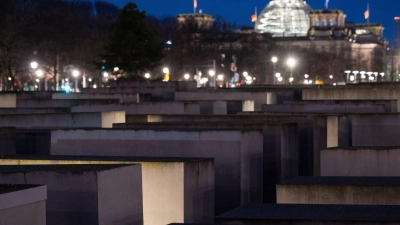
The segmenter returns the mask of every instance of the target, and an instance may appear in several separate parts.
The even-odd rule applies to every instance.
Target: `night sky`
[[[381,23],[385,28],[384,33],[384,37],[389,40],[389,46],[392,46],[395,38],[395,24],[393,18],[400,15],[400,0],[330,0],[329,5],[329,9],[342,9],[347,16],[346,21],[349,22],[363,23],[367,21],[364,18],[364,12],[366,11],[368,2],[370,5],[370,23]],[[257,7],[258,14],[269,2],[269,0],[197,0],[198,4],[197,10],[201,9],[204,13],[211,14],[214,18],[219,16],[230,22],[234,23],[240,26],[244,25],[253,26],[251,22],[251,16]],[[144,10],[148,14],[158,17],[167,16],[176,16],[180,13],[193,13],[193,0],[130,0],[106,0],[115,4],[122,8],[127,2],[133,2],[137,4],[140,10]],[[323,9],[325,4],[325,0],[308,0],[307,3],[314,9]]]

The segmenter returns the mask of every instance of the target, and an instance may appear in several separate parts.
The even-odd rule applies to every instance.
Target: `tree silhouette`
[[[110,42],[105,45],[104,52],[101,56],[102,63],[98,66],[105,66],[105,69],[111,70],[115,67],[117,67],[124,72],[125,78],[132,80],[139,79],[143,73],[152,69],[158,65],[163,57],[163,44],[158,41],[156,34],[147,27],[146,20],[146,15],[144,11],[140,12],[134,3],[128,3],[120,12],[117,20],[113,25],[113,29],[110,38]]]

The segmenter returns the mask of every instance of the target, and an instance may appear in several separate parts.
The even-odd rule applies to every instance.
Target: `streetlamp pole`
[[[78,70],[74,70],[73,73],[73,75],[75,79],[75,92],[77,93],[79,91],[78,88],[78,77],[80,73]]]
[[[38,90],[41,91],[41,85],[42,87],[41,82],[41,77],[43,76],[44,72],[41,70],[37,70],[36,72],[36,76],[37,76],[39,81],[38,84]]]
[[[292,74],[293,70],[293,66],[297,63],[296,62],[293,58],[289,58],[287,63],[290,68],[290,76],[289,80],[292,85],[293,78]]]
[[[275,55],[274,58],[273,56],[271,60],[273,63],[273,84],[276,84],[276,79],[275,75],[276,71],[275,68],[276,70],[276,63],[278,60],[278,59]],[[268,84],[268,79],[266,79],[266,84]]]

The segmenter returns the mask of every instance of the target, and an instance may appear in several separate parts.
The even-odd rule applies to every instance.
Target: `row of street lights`
[[[343,72],[346,74],[347,74],[346,81],[349,82],[356,82],[357,80],[357,75],[360,74],[361,81],[367,79],[368,81],[369,82],[378,81],[378,75],[382,76],[382,77],[386,76],[384,72],[375,72],[359,71],[355,71],[347,70]]]
[[[284,81],[283,80],[283,78],[280,73],[276,73],[276,64],[278,61],[278,57],[274,56],[271,59],[271,60],[273,64],[273,75],[274,73],[273,80],[273,84],[274,84],[278,83],[275,81],[278,80],[280,82]],[[296,64],[296,60],[292,58],[289,58],[287,61],[287,65],[288,65],[290,69],[290,74],[289,81],[291,84],[294,80],[293,75],[293,68]]]

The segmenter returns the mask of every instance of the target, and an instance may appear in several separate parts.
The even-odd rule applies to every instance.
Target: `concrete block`
[[[0,184],[0,224],[15,225],[46,225],[46,209],[47,189],[46,185],[30,185]]]
[[[299,177],[281,183],[277,185],[277,204],[340,204],[363,205],[400,205],[400,197],[398,194],[400,190],[400,177]]]
[[[36,109],[41,108],[41,109],[56,108],[69,108],[72,106],[78,105],[95,104],[115,104],[120,102],[120,100],[118,99],[32,99],[18,99],[17,102],[17,108],[32,108]]]
[[[50,146],[51,134],[50,130],[40,129],[32,130],[34,129],[17,129],[16,134],[16,155],[35,155],[48,156],[50,153]]]
[[[117,99],[122,103],[139,103],[139,96],[137,93],[131,94],[133,93],[114,94],[98,93],[52,93],[52,99],[87,99],[85,100],[92,99]]]
[[[126,121],[127,123],[136,122],[169,122],[212,123],[256,123],[260,124],[269,123],[298,123],[298,147],[300,152],[299,155],[299,175],[304,176],[309,176],[318,175],[319,167],[319,152],[322,150],[327,148],[327,125],[326,116],[318,114],[282,114],[250,113],[249,114],[231,115],[148,115],[147,120],[142,116],[127,116]]]
[[[252,204],[240,207],[223,214],[216,217],[215,224],[255,225],[313,225],[324,225],[328,224],[333,225],[346,225],[350,224],[371,225],[389,224],[392,225],[400,223],[400,214],[397,212],[400,210],[400,206],[388,206],[356,205],[323,205],[289,204]]]
[[[36,165],[34,166],[0,166],[0,183],[5,184],[22,184],[39,183],[47,185],[48,195],[46,207],[46,219],[48,224],[113,224],[117,223],[130,224],[143,224],[142,191],[142,174],[140,165],[132,165],[128,166],[114,165]]]
[[[254,100],[254,111],[261,111],[261,104],[275,104],[267,101],[274,101],[275,99],[269,92],[259,91],[236,91],[232,92],[224,91],[199,91],[195,92],[175,92],[175,100],[180,101],[205,101],[203,100],[212,101],[233,101]]]
[[[290,124],[266,123],[245,123],[241,120],[239,120],[235,123],[219,123],[191,122],[149,123],[136,123],[114,124],[113,127],[121,129],[150,130],[170,129],[183,131],[186,130],[202,130],[200,131],[209,130],[241,130],[256,129],[263,130],[263,202],[276,202],[276,184],[285,180],[298,176],[298,131],[297,124]]]
[[[399,163],[400,157],[400,148],[394,147],[349,147],[345,148],[334,148],[326,149],[321,151],[321,176],[396,176],[400,176],[400,167]]]
[[[17,94],[15,93],[1,93],[0,96],[0,108],[16,108],[17,100]]]
[[[188,222],[209,223],[213,221],[214,217],[214,164],[213,159],[185,158],[160,158],[138,157],[110,157],[88,156],[90,157],[58,156],[43,157],[39,158],[26,157],[0,158],[0,164],[5,165],[83,165],[104,164],[108,165],[131,164],[141,164],[142,170],[143,212],[144,224],[164,225],[173,222]]]
[[[353,115],[351,116],[352,146],[383,146],[387,147],[394,146],[400,146],[400,140],[397,134],[400,128],[400,114],[373,114]]]
[[[200,114],[200,106],[194,103],[174,102],[145,102],[147,103],[131,104],[94,104],[71,106],[71,112],[95,112],[118,111],[124,111],[126,115],[145,114]]]
[[[16,131],[15,127],[0,127],[0,154],[1,156],[5,156],[16,155],[16,140],[17,134],[16,136]]]
[[[227,131],[221,130],[209,131],[205,130],[201,131],[151,130],[104,130],[94,129],[90,130],[78,129],[73,130],[52,130],[51,139],[51,155],[81,155],[126,156],[171,157],[191,157],[214,158],[215,162],[216,190],[216,210],[217,214],[241,205],[253,202],[262,202],[263,198],[262,160],[263,154],[263,134],[262,130],[257,130]]]
[[[121,123],[125,122],[125,112],[100,112],[96,113],[79,113],[57,114],[41,114],[19,115],[0,115],[0,126],[7,126],[21,128],[32,128],[39,127],[43,128],[66,127],[88,127],[107,128],[111,128],[113,123]]]

